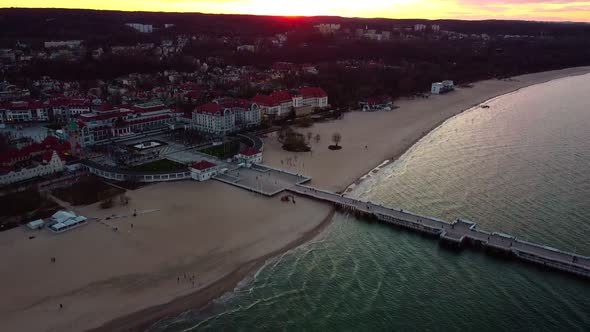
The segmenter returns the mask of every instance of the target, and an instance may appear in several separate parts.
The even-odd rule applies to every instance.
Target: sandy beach
[[[314,124],[311,128],[297,129],[304,134],[310,131],[314,135],[319,134],[321,138],[319,144],[312,139],[312,153],[291,153],[283,150],[274,135],[270,135],[265,141],[264,163],[283,168],[312,177],[312,185],[325,189],[340,192],[386,160],[392,161],[399,157],[423,136],[453,116],[495,97],[512,92],[524,87],[564,77],[589,73],[590,67],[578,67],[524,75],[507,80],[489,80],[477,82],[470,88],[459,88],[455,91],[444,95],[434,95],[427,99],[400,100],[395,103],[400,108],[389,112],[347,112],[341,120]],[[332,151],[327,148],[332,143],[331,137],[336,131],[342,135],[342,150]]]
[[[97,328],[101,331],[120,331],[141,330],[160,318],[194,308],[200,308],[225,292],[231,291],[240,280],[257,269],[270,257],[301,244],[312,238],[329,222],[332,210],[328,205],[298,197],[296,205],[280,202],[280,197],[266,198],[214,181],[199,183],[189,181],[151,185],[128,193],[130,204],[103,211],[96,204],[75,209],[87,217],[127,216],[100,222],[90,222],[84,226],[59,235],[44,231],[34,232],[19,228],[0,233],[0,280],[3,295],[0,299],[0,331],[77,331]],[[489,99],[531,85],[563,77],[588,73],[590,66],[518,76],[510,80],[491,80],[474,83],[473,88],[463,88],[449,94],[430,98],[398,101],[396,111],[371,113],[351,112],[339,120],[316,124],[300,131],[321,135],[320,143],[312,143],[313,152],[296,154],[284,152],[273,135],[265,139],[264,163],[311,176],[313,186],[340,192],[381,163],[396,159],[428,132],[449,118]],[[329,151],[333,132],[342,133],[342,151]],[[134,208],[140,213],[137,217],[131,216]],[[50,257],[56,257],[56,263],[50,263]]]
[[[269,199],[214,181],[201,183],[187,182],[154,184],[129,193],[131,201],[129,206],[115,208],[105,211],[93,205],[77,209],[79,213],[91,217],[104,218],[113,214],[128,216],[103,222],[94,222],[57,236],[47,230],[33,232],[22,228],[0,233],[0,282],[3,286],[0,302],[0,331],[79,331],[95,328],[115,318],[185,297],[200,290],[204,290],[199,296],[191,298],[188,308],[195,308],[232,289],[251,269],[263,264],[264,260],[313,236],[315,231],[330,214],[331,207],[300,197],[296,204],[280,202],[280,197]],[[162,316],[167,311],[160,311],[147,319]],[[136,217],[132,216],[134,208],[140,214]],[[50,263],[50,257],[56,257],[56,263]],[[31,235],[35,235],[36,239],[27,239]],[[178,307],[171,305],[166,310]],[[134,327],[140,321],[134,320]]]

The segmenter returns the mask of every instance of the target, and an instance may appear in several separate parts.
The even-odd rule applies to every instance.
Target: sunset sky
[[[299,0],[295,1],[279,0],[119,0],[89,0],[85,1],[75,0],[0,0],[0,7],[44,7],[104,9],[144,11],[194,12],[213,13],[234,13],[295,16],[332,15],[352,17],[422,18],[493,19],[513,19],[567,21],[590,21],[590,0],[575,1],[561,0],[408,0]]]

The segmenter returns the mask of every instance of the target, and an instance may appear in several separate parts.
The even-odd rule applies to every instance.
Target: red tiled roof
[[[328,95],[327,94],[322,88],[318,87],[303,87],[301,88],[300,89],[300,93],[305,97],[313,97],[318,98],[325,97]]]
[[[221,113],[222,108],[219,104],[211,102],[200,106],[195,110],[198,113],[202,113],[217,114]]]
[[[268,95],[264,95],[258,94],[251,100],[255,103],[265,106],[277,106],[283,103],[292,101],[292,96],[288,91],[284,90],[279,91],[275,91]]]
[[[157,121],[170,118],[170,116],[166,115],[160,115],[160,116],[143,119],[132,119],[125,121],[128,124],[137,124],[150,122]]]
[[[109,103],[105,103],[101,105],[100,106],[97,110],[97,112],[106,112],[114,110],[113,106]]]
[[[42,159],[44,162],[48,162],[52,159],[53,153],[53,151],[48,151],[43,154]]]
[[[211,168],[217,166],[217,165],[208,161],[204,160],[201,161],[192,165],[192,168],[199,170],[203,170]]]
[[[164,105],[158,105],[150,107],[140,107],[136,105],[132,106],[128,108],[130,109],[136,113],[150,112],[154,112],[163,110],[168,109],[168,107]]]
[[[41,102],[37,100],[22,100],[18,101],[15,101],[7,102],[0,104],[0,109],[5,109],[17,111],[24,111],[34,109],[40,109],[45,107],[45,105]]]
[[[248,148],[244,150],[239,153],[245,156],[253,156],[258,154],[262,152],[258,150],[253,148]]]

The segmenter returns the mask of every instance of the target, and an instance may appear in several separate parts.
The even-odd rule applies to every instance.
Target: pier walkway
[[[590,258],[566,252],[553,248],[520,240],[513,236],[495,232],[489,232],[477,229],[476,224],[470,221],[458,219],[453,222],[449,222],[431,217],[423,216],[399,209],[390,208],[337,194],[298,184],[287,188],[289,191],[316,199],[332,203],[342,208],[347,209],[384,222],[435,236],[446,242],[461,246],[467,243],[473,244],[494,251],[508,254],[529,262],[586,277],[590,277]]]

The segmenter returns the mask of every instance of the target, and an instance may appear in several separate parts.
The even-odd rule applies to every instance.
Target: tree
[[[112,207],[113,207],[114,203],[112,198],[108,198],[100,202],[100,208],[104,209],[108,209]]]
[[[320,134],[316,134],[315,136],[315,140],[316,144],[320,142],[321,137]]]
[[[313,133],[311,132],[307,132],[307,138],[308,142],[311,142],[312,136],[313,138]]]
[[[332,136],[332,141],[336,144],[334,145],[338,147],[340,142],[341,142],[342,138],[341,134],[337,132],[335,132]]]

